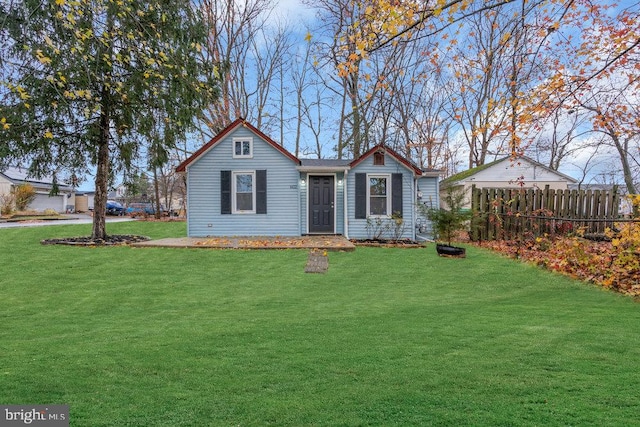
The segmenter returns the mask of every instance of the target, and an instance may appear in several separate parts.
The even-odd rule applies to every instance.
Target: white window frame
[[[367,174],[367,186],[366,201],[367,217],[378,218],[390,218],[392,214],[390,214],[392,205],[391,182],[391,174],[379,174]],[[371,206],[370,202],[371,194],[371,178],[386,178],[386,215],[379,215],[371,213]]]
[[[237,138],[233,138],[233,158],[253,158],[253,138],[251,137],[235,137]],[[249,154],[246,155],[242,154],[242,144],[244,143],[248,143],[249,145]],[[236,147],[239,142],[241,145],[241,154],[236,154]]]
[[[255,169],[251,171],[232,171],[232,214],[256,214],[256,174]],[[239,175],[252,175],[252,210],[237,210],[237,181],[236,177]]]

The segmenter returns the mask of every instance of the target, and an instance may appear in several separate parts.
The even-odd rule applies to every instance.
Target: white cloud
[[[302,22],[307,22],[314,19],[316,11],[315,9],[307,5],[303,4],[301,0],[276,0],[270,19],[273,23],[284,22],[298,24]]]

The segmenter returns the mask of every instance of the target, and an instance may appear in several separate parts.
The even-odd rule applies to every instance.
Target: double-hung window
[[[253,138],[233,138],[233,158],[253,158]]]
[[[391,205],[390,184],[391,179],[389,175],[368,175],[368,216],[390,216]]]
[[[232,172],[232,201],[233,213],[256,213],[255,171],[245,171]]]

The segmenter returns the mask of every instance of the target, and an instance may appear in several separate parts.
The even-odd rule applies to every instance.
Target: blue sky
[[[290,24],[301,30],[305,27],[304,23],[314,23],[316,11],[312,8],[304,4],[299,0],[276,0],[274,3],[275,7],[269,19],[275,24],[284,22]],[[588,153],[584,152],[570,162],[565,162],[560,169],[562,172],[572,176],[580,180],[582,172],[580,166],[586,160]],[[93,188],[93,177],[88,177],[89,180],[82,184],[81,189],[89,190]],[[613,165],[602,162],[598,162],[600,167],[605,169],[610,169]],[[631,3],[637,4],[636,2],[622,1],[620,6]],[[199,146],[203,142],[198,140],[194,145]],[[304,35],[302,33],[299,40],[302,44]],[[289,149],[291,148],[285,142],[285,146]],[[272,136],[277,137],[277,135]]]

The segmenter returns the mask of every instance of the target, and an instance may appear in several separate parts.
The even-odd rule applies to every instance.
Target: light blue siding
[[[416,218],[417,224],[416,230],[418,238],[429,239],[433,239],[434,237],[432,224],[426,217],[424,210],[419,208],[418,205],[422,205],[425,209],[436,208],[439,206],[439,192],[438,194],[439,181],[439,177],[422,177],[418,179],[417,189],[422,193],[422,198],[418,202],[416,213]]]
[[[367,227],[367,219],[355,219],[355,174],[359,173],[376,174],[388,174],[401,173],[403,176],[403,194],[402,198],[403,204],[403,224],[397,229],[391,219],[382,220],[390,224],[390,229],[381,236],[381,238],[396,238],[396,229],[402,238],[414,239],[414,225],[416,193],[413,172],[400,163],[393,157],[385,154],[385,165],[373,165],[373,156],[368,157],[349,171],[347,182],[348,202],[348,237],[355,239],[364,239],[373,237],[372,232],[376,225]]]
[[[188,166],[187,198],[188,214],[188,235],[197,237],[210,236],[274,235],[291,236],[300,235],[299,173],[294,162],[245,127],[239,127],[224,138]],[[221,214],[221,191],[220,174],[221,170],[243,171],[267,170],[267,214]],[[233,137],[253,137],[253,158],[233,158]]]

